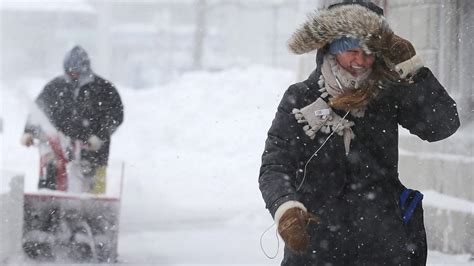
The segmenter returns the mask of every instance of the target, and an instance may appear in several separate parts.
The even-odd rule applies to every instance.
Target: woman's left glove
[[[319,223],[319,218],[315,215],[297,207],[293,207],[285,211],[281,217],[278,222],[278,231],[280,235],[283,239],[287,247],[294,252],[301,254],[308,248],[309,244],[310,237],[307,231],[307,226],[311,223]]]
[[[407,81],[411,79],[423,65],[421,58],[417,55],[414,47],[411,42],[391,32],[387,32],[382,35],[380,39],[372,44],[372,49],[379,52],[385,64],[383,71],[383,75],[393,81]]]

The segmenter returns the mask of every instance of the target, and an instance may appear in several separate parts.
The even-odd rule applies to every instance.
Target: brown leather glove
[[[422,67],[422,63],[419,58],[415,58],[416,52],[414,46],[407,40],[397,35],[390,31],[388,31],[381,34],[379,39],[378,39],[371,44],[371,48],[375,51],[379,53],[384,63],[379,70],[383,77],[388,80],[394,82],[407,82],[418,68]],[[408,64],[404,65],[400,68],[400,63],[406,62],[410,60]]]
[[[291,250],[296,253],[302,253],[308,248],[310,239],[309,235],[306,230],[309,223],[314,223],[318,224],[320,220],[317,216],[311,213],[307,212],[300,208],[296,207],[286,210],[280,219],[278,225],[278,231],[280,235],[283,239],[287,247]]]
[[[384,38],[386,39],[381,42],[385,43],[384,47],[381,47],[381,51],[385,61],[389,65],[396,65],[400,63],[404,62],[410,59],[416,55],[416,52],[414,47],[408,40],[404,39],[399,36],[395,34],[391,33],[392,34],[385,34]]]

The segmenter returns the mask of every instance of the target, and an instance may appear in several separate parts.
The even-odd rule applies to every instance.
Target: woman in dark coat
[[[267,207],[274,218],[285,244],[285,252],[282,265],[424,265],[426,261],[426,238],[423,221],[422,196],[420,192],[407,190],[401,183],[398,176],[398,124],[423,139],[431,142],[446,138],[455,132],[460,125],[455,103],[429,69],[423,66],[411,43],[394,34],[383,17],[379,8],[371,4],[335,5],[315,15],[295,33],[289,43],[290,49],[296,53],[305,53],[318,49],[317,68],[307,80],[290,86],[284,95],[269,131],[261,166],[259,181],[260,189]]]
[[[44,113],[55,129],[74,140],[79,140],[89,148],[82,151],[82,159],[90,163],[92,168],[90,174],[97,178],[96,183],[105,182],[105,172],[109,154],[111,136],[123,121],[123,106],[120,96],[112,83],[95,74],[91,69],[90,60],[85,50],[78,45],[65,55],[64,64],[65,74],[54,79],[47,84],[35,101],[39,109]],[[30,146],[41,127],[38,123],[28,120],[22,140],[24,145]],[[97,192],[105,192],[105,183],[96,191]]]

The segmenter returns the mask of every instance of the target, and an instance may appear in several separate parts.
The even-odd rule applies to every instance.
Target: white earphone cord
[[[306,176],[306,170],[309,163],[313,158],[317,156],[317,154],[322,148],[330,138],[336,131],[346,117],[349,113],[351,111],[347,111],[345,115],[340,119],[338,123],[334,129],[331,133],[320,146],[312,155],[307,161],[305,164],[303,175],[303,178],[300,184],[296,190],[297,191],[299,191],[301,188],[305,180]]]
[[[262,243],[264,235],[274,226],[275,226],[275,223],[274,223],[269,227],[261,234],[260,239],[260,247],[265,256],[270,259],[275,259],[277,256],[279,252],[279,241],[278,234],[277,230],[275,230],[275,234],[277,241],[277,249],[275,255],[273,256],[268,255],[263,246],[263,243]]]

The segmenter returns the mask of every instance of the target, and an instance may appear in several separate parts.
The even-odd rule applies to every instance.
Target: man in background
[[[69,139],[71,143],[79,143],[80,149],[66,152],[66,157],[70,157],[72,153],[79,154],[82,175],[88,182],[84,192],[101,194],[106,192],[106,171],[112,134],[116,131],[123,121],[123,105],[119,94],[112,83],[95,74],[91,68],[90,60],[86,51],[81,46],[76,46],[67,53],[64,60],[64,74],[55,78],[46,85],[35,101],[36,105],[56,131]],[[28,147],[34,143],[34,139],[41,139],[41,135],[45,133],[44,126],[38,121],[33,121],[31,113],[21,139],[22,144]],[[57,189],[56,178],[57,172],[51,170],[48,178],[40,178],[39,188]],[[56,165],[58,158],[51,155],[46,165]]]

